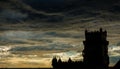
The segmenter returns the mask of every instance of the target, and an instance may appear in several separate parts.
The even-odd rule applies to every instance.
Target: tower
[[[103,31],[101,28],[99,31],[96,31],[88,32],[86,29],[85,34],[85,41],[83,41],[84,46],[83,55],[84,58],[83,61],[85,65],[85,67],[88,67],[90,69],[108,69],[109,61],[108,50],[108,46],[109,42],[107,40],[107,31]]]

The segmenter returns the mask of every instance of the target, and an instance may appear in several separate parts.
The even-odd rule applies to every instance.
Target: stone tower
[[[83,55],[84,58],[83,61],[85,65],[85,67],[88,67],[85,69],[89,68],[87,69],[108,69],[109,61],[108,50],[108,46],[109,42],[107,40],[107,31],[103,31],[101,28],[99,31],[94,31],[90,32],[86,30],[85,33],[85,41],[83,41],[84,46]]]

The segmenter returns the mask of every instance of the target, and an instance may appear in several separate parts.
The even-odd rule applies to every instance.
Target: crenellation
[[[104,32],[101,28],[99,31],[96,31],[88,32],[88,30],[85,30],[85,39],[89,41],[102,40],[106,40],[107,35],[107,31],[105,30]]]

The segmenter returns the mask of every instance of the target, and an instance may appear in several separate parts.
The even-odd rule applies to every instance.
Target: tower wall
[[[99,69],[97,68],[103,69],[107,69],[109,64],[108,50],[108,46],[109,42],[108,43],[106,36],[107,38],[107,32],[106,31],[102,31],[102,29],[101,29],[98,31],[88,32],[86,29],[85,34],[85,41],[83,41],[84,46],[83,55],[84,58],[83,61],[86,65],[91,67],[95,69]]]

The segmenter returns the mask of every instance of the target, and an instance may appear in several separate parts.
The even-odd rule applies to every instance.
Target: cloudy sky
[[[88,1],[90,0],[28,0],[0,0],[0,51],[4,49],[6,49],[10,51],[0,52],[0,67],[4,68],[9,67],[7,68],[20,67],[29,67],[33,68],[40,67],[52,67],[51,65],[51,61],[54,55],[62,58],[63,61],[67,61],[70,56],[73,60],[81,60],[83,59],[81,53],[84,47],[82,41],[85,40],[84,37],[84,31],[85,29],[89,29],[91,31],[95,30],[99,30],[99,28],[103,28],[103,29],[108,31],[108,35],[107,40],[110,42],[108,48],[109,49],[110,65],[114,65],[120,58],[120,22],[120,9],[120,1],[118,0],[112,1],[114,0],[97,0],[99,1],[94,0]]]

